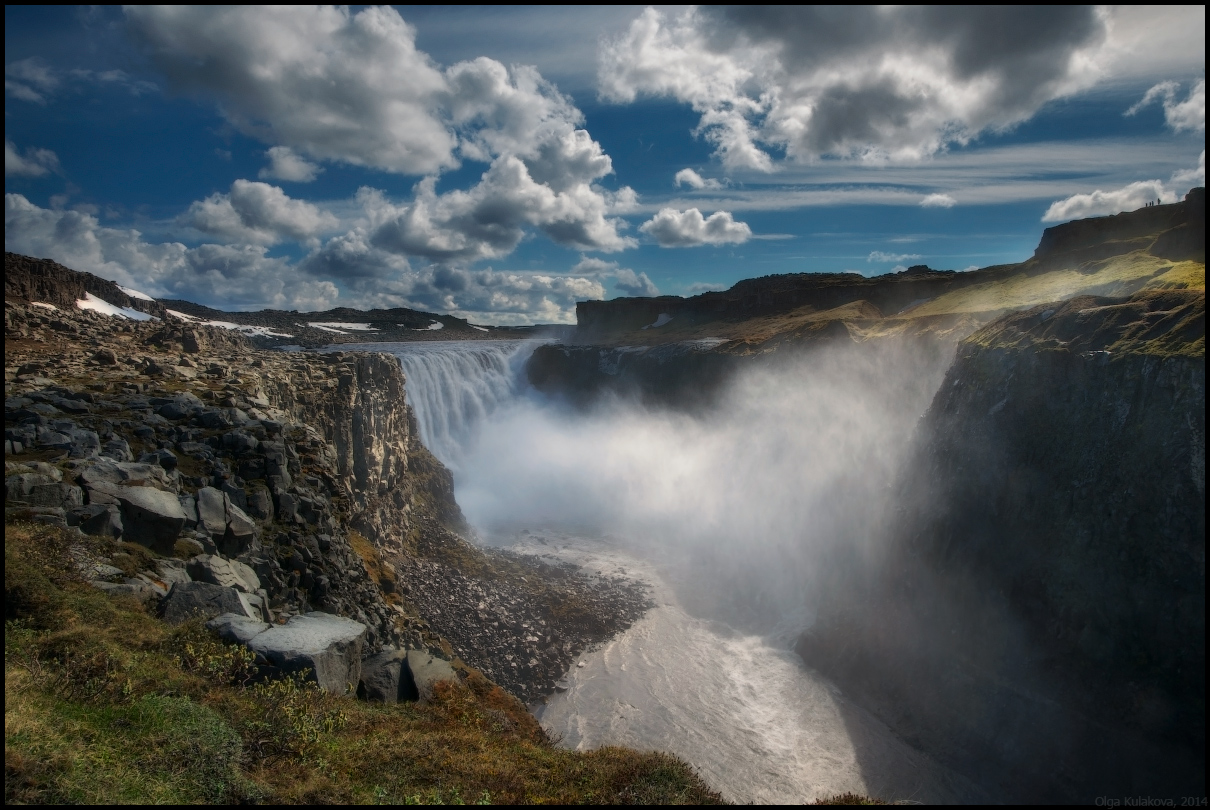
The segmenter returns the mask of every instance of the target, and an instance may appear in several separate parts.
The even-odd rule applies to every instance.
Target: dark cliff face
[[[5,252],[5,299],[48,303],[63,309],[76,310],[76,302],[90,293],[111,304],[137,310],[162,319],[168,318],[164,306],[158,302],[135,298],[126,294],[114,283],[88,273],[78,272],[47,259],[41,259]]]
[[[918,432],[916,457],[904,472],[895,512],[887,517],[888,552],[882,569],[838,595],[798,647],[807,662],[855,689],[902,734],[964,771],[1001,785],[1016,799],[1082,800],[1116,792],[1161,795],[1204,791],[1205,585],[1205,292],[1141,293],[1126,301],[1082,298],[1004,317],[964,341]]]
[[[1111,216],[1082,219],[1046,229],[1035,252],[1034,260],[1047,261],[1069,254],[1101,247],[1123,253],[1127,245],[1150,251],[1154,255],[1173,260],[1193,260],[1205,262],[1205,187],[1191,189],[1182,202],[1144,208]]]

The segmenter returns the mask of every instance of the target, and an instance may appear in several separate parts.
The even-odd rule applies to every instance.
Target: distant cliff
[[[167,317],[164,306],[158,302],[129,295],[113,282],[88,273],[78,272],[47,259],[41,259],[5,252],[5,299],[48,303],[60,308],[75,310],[78,301],[86,298],[86,294],[91,294],[110,304],[137,310],[163,319]]]
[[[584,344],[649,344],[663,334],[654,325],[662,314],[678,325],[732,322],[786,313],[808,307],[820,313],[862,300],[877,310],[878,317],[893,317],[918,304],[972,287],[1066,268],[1092,274],[1095,261],[1138,251],[1163,260],[1205,262],[1205,188],[1194,188],[1182,202],[1140,209],[1112,216],[1079,220],[1046,229],[1032,258],[1019,264],[1001,265],[968,272],[938,271],[920,265],[899,273],[867,278],[851,273],[795,273],[742,280],[726,291],[706,293],[688,298],[668,296],[578,302],[577,328],[572,341]]]

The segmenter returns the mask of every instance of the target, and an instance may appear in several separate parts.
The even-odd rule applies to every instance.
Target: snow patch
[[[673,317],[666,313],[661,313],[653,323],[643,327],[641,329],[658,328],[669,323]]]
[[[479,331],[486,332],[490,331],[488,328],[477,326],[472,325],[471,329],[472,328]]]
[[[31,305],[53,311],[58,311],[58,308],[54,305],[49,303],[43,302],[31,302]]]
[[[153,316],[134,309],[116,306],[90,293],[85,292],[85,298],[77,300],[77,307],[82,310],[89,310],[110,316],[120,317],[138,321],[159,320]]]
[[[183,320],[189,323],[233,330],[249,336],[272,337],[294,337],[290,334],[272,331],[270,327],[251,325],[238,324],[231,322],[212,320],[207,320],[168,308],[167,313],[172,317]]]
[[[116,285],[122,292],[131,297],[136,299],[148,301],[155,301],[152,297],[140,291],[125,287],[120,285]]]
[[[438,330],[442,329],[445,325],[442,323],[437,321],[433,321],[426,327],[420,329],[416,329],[415,331]]]

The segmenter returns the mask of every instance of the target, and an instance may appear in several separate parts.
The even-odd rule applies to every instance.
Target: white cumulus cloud
[[[204,200],[194,202],[180,218],[181,223],[209,235],[231,242],[271,245],[287,239],[304,242],[336,227],[339,223],[336,217],[307,202],[289,197],[281,188],[269,184],[241,179],[234,181],[228,194],[215,193]]]
[[[156,64],[179,89],[214,96],[227,119],[245,133],[315,158],[405,173],[428,173],[454,166],[457,137],[440,117],[441,98],[447,91],[446,78],[429,57],[415,47],[415,30],[390,8],[370,8],[355,14],[339,7],[242,7],[132,6],[124,9],[131,28]]]
[[[274,179],[293,182],[311,182],[315,180],[322,168],[300,156],[287,146],[275,146],[266,151],[266,155],[270,161],[270,165],[261,169],[258,175],[261,179]]]
[[[690,247],[704,245],[737,244],[748,241],[752,235],[749,226],[745,223],[735,221],[730,212],[720,211],[705,218],[697,207],[681,211],[671,208],[664,208],[639,228],[640,232],[649,235],[662,247]]]
[[[1164,110],[1166,123],[1173,131],[1205,131],[1205,79],[1203,78],[1191,87],[1185,100],[1179,100],[1179,83],[1172,81],[1161,82],[1150,88],[1141,100],[1126,111],[1127,116],[1133,115],[1155,102],[1160,102]]]
[[[1198,186],[1205,186],[1206,181],[1205,150],[1203,149],[1199,156],[1197,168],[1185,170],[1179,170],[1172,175],[1172,182],[1181,185],[1189,187]]]
[[[302,275],[284,259],[267,256],[264,246],[206,244],[192,249],[176,242],[148,243],[138,230],[103,227],[91,213],[42,209],[19,194],[5,194],[5,250],[52,259],[76,270],[87,271],[160,298],[178,298],[243,309],[267,307],[307,310],[331,307],[340,293],[334,283]]]
[[[776,167],[769,148],[784,152],[789,159],[809,161],[822,156],[916,160],[989,130],[1001,129],[1031,117],[1044,103],[1087,86],[1098,76],[1094,57],[1106,37],[1106,16],[1093,7],[873,7],[740,6],[691,8],[672,17],[648,7],[623,35],[602,45],[599,88],[604,99],[627,104],[642,95],[668,97],[689,104],[700,116],[697,132],[715,145],[717,154],[727,168],[769,171]]]
[[[37,177],[60,171],[59,159],[52,150],[41,148],[27,148],[24,155],[20,154],[12,141],[5,139],[5,176],[14,176]]]
[[[674,185],[679,188],[684,185],[696,190],[709,189],[718,189],[722,187],[722,183],[716,179],[710,178],[704,178],[697,172],[690,168],[685,168],[677,172],[674,178]]]
[[[920,207],[933,208],[951,208],[957,204],[957,200],[950,195],[942,193],[932,193],[924,197],[920,202]]]
[[[634,240],[619,233],[626,223],[611,216],[607,199],[587,182],[570,183],[562,192],[533,180],[525,163],[515,155],[498,158],[473,188],[437,194],[431,177],[417,185],[413,201],[397,206],[377,192],[363,191],[360,196],[372,226],[372,241],[377,247],[404,255],[416,256],[439,262],[466,262],[503,256],[511,252],[524,236],[526,227],[536,227],[558,244],[585,250],[618,251],[635,245]]]
[[[572,275],[582,276],[602,281],[613,279],[614,289],[628,296],[635,297],[649,297],[659,295],[659,289],[645,272],[637,272],[630,268],[622,267],[616,261],[608,261],[593,257],[583,257],[571,270]]]

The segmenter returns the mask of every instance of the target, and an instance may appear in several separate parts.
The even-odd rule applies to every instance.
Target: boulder
[[[191,578],[186,569],[186,565],[184,561],[176,559],[167,558],[155,560],[155,567],[159,580],[170,586],[174,583],[191,581]]]
[[[24,500],[34,506],[59,507],[69,509],[83,504],[83,491],[78,487],[61,483],[44,483],[31,486],[28,494]]]
[[[198,523],[200,528],[215,538],[220,538],[226,533],[227,515],[226,498],[222,492],[212,487],[204,487],[198,490],[197,497]]]
[[[175,542],[186,521],[186,516],[175,494],[149,487],[135,486],[119,486],[98,481],[89,487],[90,501],[94,503],[99,502],[98,495],[114,499],[120,504],[125,538],[144,545],[161,554],[169,557],[174,551]]]
[[[28,502],[32,491],[35,486],[54,484],[61,480],[61,475],[58,479],[53,476],[36,472],[27,472],[6,476],[6,501]]]
[[[273,505],[272,498],[268,490],[263,487],[256,487],[248,497],[248,506],[247,511],[252,517],[263,520],[273,519]]]
[[[207,554],[202,554],[193,558],[186,564],[185,569],[193,580],[234,588],[245,593],[255,594],[261,586],[258,576],[252,568],[241,562]]]
[[[260,621],[241,614],[231,613],[224,613],[206,622],[207,627],[228,642],[246,644],[254,637],[270,629],[271,625],[266,622]]]
[[[144,454],[139,458],[139,463],[147,463],[156,465],[169,472],[177,468],[178,461],[176,455],[169,450],[161,448],[155,451]]]
[[[92,503],[71,508],[67,513],[67,519],[68,525],[76,526],[86,535],[116,538],[121,537],[124,530],[119,507],[113,504]]]
[[[230,452],[238,454],[249,453],[255,451],[259,444],[258,440],[253,436],[244,430],[233,430],[223,435],[222,440],[222,444],[224,449]]]
[[[71,439],[70,455],[74,458],[90,458],[99,456],[102,449],[102,444],[98,434],[94,431],[81,429],[70,429],[65,432]]]
[[[235,613],[260,620],[262,615],[254,615],[255,611],[250,611],[236,589],[203,582],[175,582],[161,603],[159,610],[161,618],[170,623],[177,624],[192,618],[199,617],[209,619],[225,613]]]
[[[197,501],[193,496],[182,494],[177,497],[186,516],[186,529],[193,529],[197,527],[198,522]]]
[[[358,689],[358,697],[370,701],[392,704],[402,701],[416,701],[419,695],[407,664],[408,650],[387,650],[362,661],[361,683]]]
[[[86,487],[94,483],[152,485],[164,489],[171,488],[171,482],[164,469],[157,464],[142,462],[137,463],[116,461],[104,456],[97,459],[80,470],[77,480]]]
[[[419,700],[426,702],[432,700],[434,684],[441,681],[458,681],[458,677],[449,662],[435,656],[425,650],[408,650],[407,655],[407,666]]]
[[[101,450],[101,457],[110,459],[121,462],[129,462],[133,460],[133,454],[128,442],[124,439],[119,438],[115,438],[105,442]]]
[[[356,689],[361,679],[361,654],[367,630],[365,625],[348,619],[320,612],[314,612],[292,617],[285,625],[275,626],[253,637],[247,644],[250,649],[282,672],[297,672],[310,669],[310,676],[326,691],[344,694]]]

